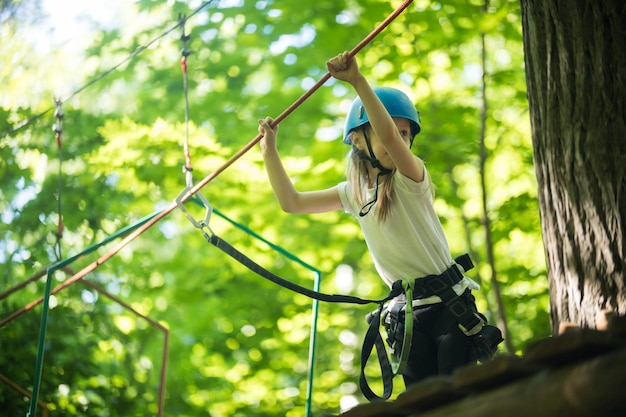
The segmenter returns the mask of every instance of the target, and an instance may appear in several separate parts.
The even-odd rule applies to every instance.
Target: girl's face
[[[394,163],[385,150],[379,138],[375,133],[370,124],[367,124],[364,129],[370,142],[373,151],[376,158],[385,168],[392,169],[396,167]],[[411,124],[408,119],[395,117],[393,119],[400,134],[407,146],[410,146],[411,136]],[[355,131],[351,139],[353,144],[360,150],[369,156],[369,152],[362,129],[361,130]]]

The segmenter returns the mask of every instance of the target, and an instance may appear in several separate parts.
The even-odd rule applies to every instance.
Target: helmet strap
[[[369,161],[373,168],[378,168],[383,175],[391,173],[392,169],[384,167],[376,157],[365,129],[363,129],[363,133],[365,140],[366,145],[368,149],[369,156],[362,151],[358,149],[354,144],[353,146],[353,150],[361,159]]]
[[[362,207],[358,215],[362,217],[369,213],[376,203],[378,198],[378,194],[379,180],[381,176],[387,175],[393,172],[393,170],[385,167],[378,160],[375,155],[366,131],[364,128],[363,133],[369,153],[369,155],[366,154],[353,145],[353,150],[359,158],[369,161],[373,168],[377,168],[379,171],[376,176],[374,187],[375,187],[374,195],[373,199]]]
[[[377,174],[375,183],[375,187],[374,196],[372,200],[364,205],[361,209],[359,213],[359,217],[363,217],[369,213],[376,203],[378,199],[379,178],[382,176],[389,174],[392,171],[386,172],[382,172],[382,171]]]

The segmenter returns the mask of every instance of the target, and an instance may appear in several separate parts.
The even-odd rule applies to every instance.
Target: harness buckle
[[[405,311],[406,302],[396,300],[386,311],[386,313],[383,318],[383,325],[387,333],[387,342],[390,348],[390,353],[395,354],[401,352],[402,348],[402,337],[404,333]]]

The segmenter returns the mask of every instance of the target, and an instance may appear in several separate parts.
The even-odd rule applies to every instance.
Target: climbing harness
[[[459,327],[469,339],[471,352],[474,358],[482,362],[492,359],[496,352],[498,344],[503,341],[501,332],[497,327],[487,324],[487,318],[477,311],[474,304],[467,301],[465,297],[457,295],[452,287],[463,279],[463,272],[470,270],[474,266],[468,254],[464,254],[454,259],[453,265],[439,275],[430,275],[423,278],[395,281],[391,288],[402,287],[406,302],[396,300],[384,310],[382,305],[375,311],[368,315],[367,320],[370,324],[364,341],[361,359],[362,368],[360,382],[361,390],[368,400],[380,399],[387,400],[391,394],[391,377],[404,372],[411,346],[413,327],[413,311],[412,300],[425,298],[435,295],[441,299],[445,308],[457,319]],[[381,398],[372,392],[367,383],[363,369],[374,347],[376,348],[382,372],[384,391]],[[385,364],[387,354],[383,354],[385,347],[379,332],[381,322],[387,333],[387,343],[390,348],[392,367]]]
[[[473,263],[467,253],[456,258],[454,264],[440,275],[430,275],[423,278],[416,279],[413,286],[412,298],[407,295],[406,300],[427,298],[433,296],[438,296],[448,311],[457,319],[460,330],[467,336],[480,343],[487,343],[490,347],[489,352],[491,357],[495,351],[491,351],[502,341],[501,335],[493,331],[492,327],[499,332],[497,328],[488,325],[485,316],[478,312],[473,304],[468,303],[464,297],[456,294],[452,287],[464,278],[463,272],[473,269]],[[385,324],[389,327],[388,331],[393,334],[395,324],[402,318],[400,312],[413,304],[407,301],[405,308],[403,301],[395,304],[389,310]],[[490,359],[483,354],[477,355],[477,359],[482,360]],[[390,345],[393,349],[394,338],[390,336]]]

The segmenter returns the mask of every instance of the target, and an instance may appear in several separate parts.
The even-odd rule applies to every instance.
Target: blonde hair
[[[347,157],[347,163],[346,176],[352,190],[356,203],[362,207],[366,204],[367,191],[370,187],[370,181],[376,187],[375,182],[378,178],[370,178],[368,167],[369,161],[363,159],[351,148]],[[383,223],[390,213],[393,203],[395,176],[396,167],[390,173],[381,177],[383,179],[378,188],[378,197],[373,211],[379,223]],[[427,179],[429,183],[430,192],[434,198],[435,195],[435,186],[429,174],[426,172]],[[354,130],[351,134],[355,133]]]

